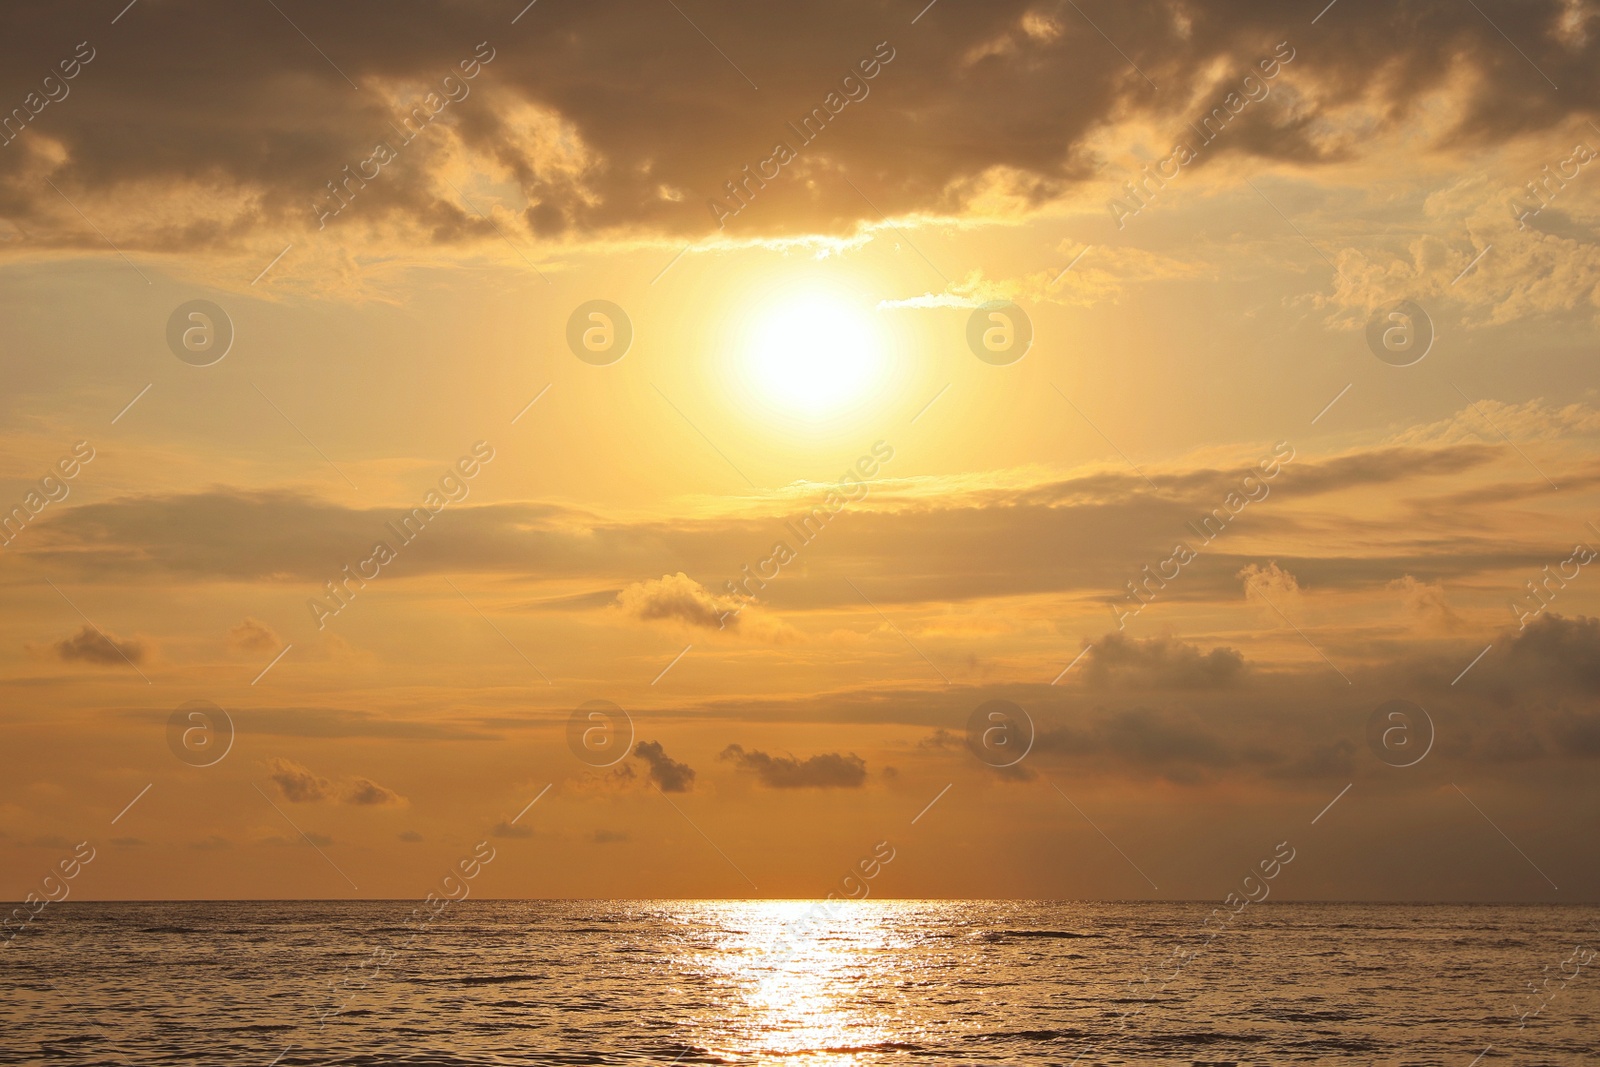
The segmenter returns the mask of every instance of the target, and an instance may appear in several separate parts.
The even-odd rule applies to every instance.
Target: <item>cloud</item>
[[[1064,757],[1075,764],[1094,763],[1116,765],[1146,775],[1155,775],[1180,784],[1195,784],[1212,778],[1216,773],[1252,763],[1263,769],[1281,758],[1269,750],[1243,745],[1226,728],[1190,711],[1176,712],[1144,707],[1132,707],[1111,712],[1083,725],[1063,725],[1039,732],[1033,750],[1047,761],[1051,756]]]
[[[1263,565],[1252,563],[1238,571],[1235,576],[1242,584],[1246,600],[1259,604],[1277,617],[1277,611],[1287,609],[1289,614],[1293,614],[1292,606],[1299,602],[1302,590],[1295,575],[1280,567],[1276,560]]]
[[[729,627],[738,625],[738,603],[730,598],[718,598],[680,571],[675,575],[664,575],[660,580],[648,580],[625,587],[617,596],[617,604],[627,614],[642,621],[673,620],[697,627],[718,630],[724,627],[724,617]]]
[[[609,844],[628,842],[631,838],[626,832],[598,829],[589,834],[589,840],[595,844]]]
[[[967,309],[979,307],[984,301],[972,296],[949,293],[934,294],[930,292],[917,297],[880,300],[876,307],[881,310],[906,309],[956,308]]]
[[[633,756],[648,763],[650,779],[664,792],[687,792],[691,790],[696,774],[692,767],[667,756],[661,743],[652,741],[636,743]]]
[[[131,663],[136,665],[145,662],[151,646],[147,641],[137,638],[119,638],[106,631],[100,631],[85,623],[75,634],[52,643],[51,647],[61,660],[68,662],[85,662],[99,665],[122,666]]]
[[[1279,797],[1308,783],[1333,785],[1329,796],[1351,780],[1391,774],[1367,738],[1368,718],[1389,699],[1412,700],[1432,713],[1438,740],[1428,768],[1470,767],[1512,783],[1582,776],[1600,756],[1600,620],[1545,614],[1520,632],[1514,628],[1468,638],[1386,643],[1364,663],[1329,648],[1352,684],[1348,687],[1320,658],[1258,667],[1236,650],[1162,639],[1136,640],[1114,631],[1092,637],[1094,650],[1063,682],[920,688],[899,686],[770,699],[742,698],[696,705],[696,715],[735,723],[806,724],[836,734],[860,727],[895,727],[915,750],[919,767],[947,764],[949,774],[988,773],[963,743],[974,710],[988,699],[1010,699],[1025,709],[1037,729],[1033,750],[1009,777],[1128,785],[1160,781],[1192,789],[1225,782],[1228,788]],[[723,755],[751,774],[769,768],[791,780],[811,761],[732,746]],[[1493,648],[1458,685],[1452,682],[1491,640]]]
[[[1443,584],[1438,582],[1430,583],[1422,582],[1408,574],[1389,583],[1387,588],[1399,594],[1408,612],[1424,624],[1446,631],[1460,629],[1465,622],[1450,605]]]
[[[1167,558],[1175,540],[1238,488],[1243,471],[1271,449],[1263,444],[1145,468],[1154,489],[1134,472],[1096,466],[1064,473],[1004,471],[964,477],[885,480],[852,509],[851,522],[829,528],[829,553],[807,558],[813,575],[848,574],[869,563],[877,571],[875,601],[958,600],[1079,589],[1110,598],[1143,564]],[[695,577],[731,574],[754,545],[769,545],[796,502],[787,495],[698,519],[617,518],[535,501],[460,507],[448,524],[407,550],[407,570],[396,581],[464,570],[511,574],[561,584],[560,591],[622,589],[615,602],[632,616],[707,629],[735,603],[715,596]],[[137,497],[86,504],[40,519],[24,554],[48,566],[75,570],[87,579],[304,582],[311,593],[325,580],[329,560],[349,559],[392,514],[383,508],[359,509],[288,491],[247,492],[219,489],[202,493]],[[1196,599],[1237,597],[1236,570],[1259,559],[1241,539],[1245,530],[1299,533],[1289,510],[1304,514],[1323,498],[1374,486],[1461,488],[1480,467],[1521,462],[1505,445],[1469,444],[1387,445],[1323,457],[1299,456],[1270,484],[1270,495],[1251,505],[1166,595]],[[1401,572],[1431,582],[1518,560],[1504,536],[1463,534],[1419,549],[1408,525],[1350,523],[1343,500],[1329,503],[1353,535],[1345,547],[1323,539],[1322,558],[1280,561],[1305,580],[1327,585],[1388,582]],[[858,603],[845,581],[769,582],[759,595],[769,614]],[[727,622],[764,635],[752,607]],[[618,575],[666,575],[629,584]],[[547,610],[572,611],[571,597]]]
[[[505,820],[501,820],[494,825],[490,831],[491,836],[502,838],[525,839],[534,837],[534,831],[531,826],[523,825],[515,825]]]
[[[1433,313],[1456,303],[1463,306],[1467,326],[1499,325],[1533,317],[1600,307],[1600,244],[1595,241],[1592,216],[1570,192],[1539,211],[1539,200],[1515,184],[1541,178],[1537,163],[1515,177],[1506,173],[1477,173],[1428,198],[1420,225],[1434,231],[1414,238],[1403,248],[1348,249],[1339,254],[1334,294],[1317,302],[1331,309],[1330,324],[1345,328],[1360,328],[1371,314],[1403,293]],[[1591,129],[1581,125],[1574,133],[1592,147],[1600,142]],[[1537,209],[1533,218],[1517,219],[1526,204]],[[1551,165],[1571,153],[1570,146],[1548,161]]]
[[[285,799],[295,803],[314,802],[329,798],[335,794],[330,780],[316,775],[304,766],[284,758],[274,757],[267,761],[269,776]]]
[[[1061,247],[1062,264],[1015,278],[992,278],[976,268],[961,279],[949,281],[945,290],[906,298],[881,300],[876,307],[881,310],[910,309],[973,309],[994,301],[1009,301],[1026,306],[1049,303],[1086,308],[1113,304],[1132,287],[1164,281],[1215,277],[1218,267],[1191,254],[1102,246],[1087,247]]]
[[[1390,437],[1389,444],[1410,446],[1447,444],[1475,440],[1492,443],[1501,440],[1498,430],[1516,441],[1548,441],[1600,435],[1600,410],[1587,402],[1573,402],[1557,405],[1540,398],[1510,403],[1486,397],[1453,412],[1446,418],[1416,425]]]
[[[354,777],[344,787],[341,797],[346,803],[365,806],[404,806],[408,803],[406,799],[395,791],[363,777]]]
[[[84,218],[118,217],[118,246],[151,254],[214,248],[257,255],[270,239],[335,247],[302,263],[340,263],[339,243],[386,238],[434,247],[488,247],[500,230],[542,252],[581,240],[846,233],[888,217],[1012,217],[1115,182],[1092,146],[1110,131],[1143,130],[1155,144],[1185,137],[1260,60],[1296,47],[1278,7],[1238,1],[1103,9],[1092,24],[1019,0],[936,8],[909,31],[903,7],[885,0],[823,0],[800,8],[723,4],[713,14],[723,64],[670,5],[642,14],[616,0],[541,9],[539,43],[503,33],[502,10],[486,0],[461,0],[442,35],[424,13],[365,0],[318,10],[310,35],[338,67],[323,63],[268,5],[219,10],[199,0],[146,5],[91,50],[66,99],[48,104],[0,157],[5,215],[30,221],[11,243],[37,255],[100,242]],[[1554,127],[1593,108],[1599,79],[1571,0],[1529,0],[1519,8],[1520,49],[1562,92],[1531,71],[1508,80],[1505,39],[1469,5],[1427,3],[1422,10],[1370,4],[1358,18],[1327,18],[1272,84],[1273,103],[1251,108],[1205,149],[1200,168],[1229,155],[1319,168],[1358,158],[1388,135],[1420,126],[1422,150],[1465,152]],[[13,11],[0,52],[5,70],[47,69],[70,55],[55,7],[38,4]],[[741,180],[752,202],[721,230],[707,202]],[[450,71],[455,98],[425,122],[413,111]],[[781,139],[799,155],[776,179],[751,178]],[[869,59],[873,76],[846,85],[854,100],[832,97],[847,69]],[[354,177],[382,141],[397,155],[371,178]],[[321,229],[333,182],[343,182],[345,207]],[[801,139],[790,124],[821,114],[822,131]],[[46,177],[71,200],[55,204]]]
[[[311,803],[331,799],[358,806],[406,806],[409,801],[395,791],[365,777],[355,776],[336,783],[291,760],[275,756],[267,761],[269,776],[284,798],[295,803]]]
[[[255,652],[276,650],[283,647],[283,642],[279,635],[266,624],[252,617],[247,618],[229,630],[229,644],[238,650]]]
[[[742,769],[754,773],[763,784],[773,788],[860,788],[865,782],[867,774],[865,761],[853,754],[830,753],[814,755],[802,761],[793,756],[773,756],[757,750],[747,751],[740,745],[734,744],[724,749],[719,758],[733,762]]]
[[[1142,689],[1174,689],[1178,690],[1221,689],[1236,686],[1244,679],[1246,671],[1244,656],[1235,650],[1219,647],[1203,652],[1195,645],[1167,638],[1138,639],[1119,633],[1103,635],[1095,644],[1082,673],[1086,684],[1098,688],[1137,686]]]
[[[1536,619],[1517,635],[1508,650],[1506,665],[1503,669],[1491,663],[1491,673],[1502,679],[1502,684],[1536,686],[1542,689],[1558,689],[1579,697],[1600,697],[1600,619],[1583,617],[1569,618],[1556,614],[1546,614]]]
[[[407,843],[421,843],[424,839],[422,834],[413,830],[406,830],[397,835],[398,840]]]

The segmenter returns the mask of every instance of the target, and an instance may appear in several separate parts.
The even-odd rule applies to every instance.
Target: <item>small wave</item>
[[[912,1043],[896,1041],[885,1041],[870,1044],[829,1046],[825,1047],[777,1050],[764,1049],[744,1052],[739,1060],[731,1062],[745,1062],[743,1057],[752,1056],[781,1058],[788,1057],[810,1057],[820,1055],[841,1055],[880,1052],[923,1052],[922,1046]],[[730,1062],[721,1060],[714,1060],[710,1062]]]
[[[1092,938],[1104,936],[1097,934],[1092,934],[1070,931],[1048,930],[1004,930],[1000,932],[1005,936],[1024,938],[1069,939]]]
[[[1285,1043],[1288,1048],[1315,1050],[1330,1050],[1360,1052],[1378,1052],[1384,1047],[1379,1043],[1365,1038],[1325,1038],[1291,1042]]]
[[[971,940],[987,943],[1003,943],[1012,939],[1037,939],[1060,940],[1098,938],[1105,935],[1055,930],[1027,930],[1004,929],[975,931],[968,935]]]
[[[1000,1032],[983,1036],[985,1040],[1012,1040],[1035,1041],[1039,1042],[1066,1039],[1080,1038],[1084,1036],[1082,1032],[1056,1029],[1032,1029],[1018,1031]]]
[[[1189,1032],[1185,1033],[1158,1033],[1145,1035],[1142,1039],[1143,1043],[1175,1045],[1179,1046],[1227,1043],[1251,1043],[1266,1040],[1263,1035],[1243,1033],[1235,1034],[1215,1032]]]

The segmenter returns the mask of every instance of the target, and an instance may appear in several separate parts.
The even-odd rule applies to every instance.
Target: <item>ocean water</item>
[[[423,929],[408,902],[68,903],[54,905],[0,953],[0,1062],[15,1063],[296,1065],[311,1064],[1253,1064],[1328,1063],[1376,1065],[1594,1064],[1600,1044],[1600,909],[1592,907],[1257,903],[1219,913],[1212,904],[899,901],[848,901],[826,916],[808,902],[461,901]]]

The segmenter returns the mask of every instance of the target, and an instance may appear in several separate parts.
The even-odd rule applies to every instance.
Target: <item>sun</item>
[[[842,416],[875,397],[889,370],[886,345],[872,313],[849,293],[817,289],[777,297],[756,308],[741,343],[741,371],[753,393],[769,408],[812,421]]]

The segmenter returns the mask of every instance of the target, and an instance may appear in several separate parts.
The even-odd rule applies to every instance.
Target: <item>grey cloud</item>
[[[1236,651],[1219,647],[1203,653],[1193,645],[1166,638],[1137,639],[1118,633],[1104,635],[1095,645],[1084,670],[1085,679],[1095,688],[1124,684],[1137,684],[1140,688],[1213,689],[1238,685],[1246,671],[1244,657]]]
[[[406,804],[406,799],[395,791],[363,777],[355,777],[346,784],[341,797],[347,803],[363,806],[402,806]]]
[[[892,602],[969,599],[1060,590],[1081,590],[1111,600],[1143,565],[1166,559],[1178,539],[1195,540],[1190,526],[1240,486],[1245,468],[1204,467],[1151,473],[1158,495],[1133,473],[1093,473],[1012,489],[915,494],[923,487],[885,483],[870,504],[860,504],[850,523],[829,531],[830,553],[809,558],[813,582],[772,582],[760,595],[775,610],[804,610],[854,600],[847,584],[829,579],[867,562],[880,574],[873,596]],[[154,580],[173,578],[305,582],[308,596],[341,567],[368,552],[396,511],[382,508],[359,510],[285,490],[253,493],[221,489],[186,495],[138,497],[73,507],[41,519],[25,555],[89,577]],[[583,578],[605,591],[627,580],[618,602],[640,618],[668,618],[708,627],[724,602],[706,590],[737,574],[740,562],[768,557],[786,512],[760,518],[625,522],[536,502],[458,507],[450,522],[406,549],[405,575],[418,576],[472,569],[545,578]],[[1271,484],[1271,494],[1235,518],[1240,527],[1287,536],[1298,533],[1298,521],[1276,501],[1301,502],[1346,489],[1444,479],[1493,460],[1500,451],[1480,444],[1434,448],[1388,447],[1323,459],[1299,456]],[[1533,561],[1540,555],[1491,536],[1397,537],[1391,523],[1345,520],[1352,539],[1368,535],[1391,547],[1387,556],[1364,541],[1361,552],[1304,559],[1279,556],[1282,566],[1323,587],[1379,586],[1406,574],[1428,582]],[[1197,599],[1236,598],[1238,570],[1256,560],[1230,552],[1231,525],[1163,596]],[[572,610],[570,597],[548,610]],[[588,604],[606,603],[604,594],[590,594]]]
[[[802,760],[792,756],[774,756],[758,750],[746,751],[741,745],[733,744],[724,749],[719,758],[735,763],[741,769],[754,773],[763,784],[773,788],[860,788],[865,782],[867,777],[866,762],[854,754],[827,753],[814,755]]]
[[[786,125],[820,106],[850,68],[885,40],[896,54],[871,82],[870,97],[842,108],[788,173],[772,181],[729,228],[741,234],[846,229],[878,215],[843,179],[847,174],[885,213],[962,211],[998,173],[1026,203],[1038,203],[1099,175],[1084,146],[1098,130],[1126,119],[1151,119],[1179,134],[1286,37],[1300,53],[1273,92],[1295,91],[1295,107],[1255,105],[1206,151],[1315,163],[1359,153],[1365,140],[1326,140],[1339,108],[1375,97],[1375,124],[1393,127],[1439,89],[1457,90],[1459,118],[1445,145],[1493,144],[1595,108],[1599,78],[1591,53],[1562,31],[1562,0],[1529,0],[1516,11],[1520,56],[1471,5],[1429,0],[1404,5],[1346,0],[1311,32],[1300,12],[1244,0],[1096,6],[1085,13],[1023,0],[938,5],[911,27],[906,5],[888,0],[828,0],[786,7],[715,0],[640,8],[617,1],[538,5],[511,27],[503,5],[477,0],[413,10],[366,0],[337,5],[218,5],[175,0],[140,5],[110,28],[111,6],[22,5],[11,11],[0,53],[4,107],[16,106],[87,36],[97,51],[61,101],[44,106],[0,159],[0,215],[30,219],[31,247],[89,246],[97,240],[37,177],[46,174],[71,197],[205,186],[244,192],[233,213],[160,213],[120,234],[122,247],[153,251],[227,246],[297,227],[315,232],[313,202],[345,167],[366,159],[412,102],[487,39],[496,52],[462,101],[450,105],[363,188],[335,226],[400,224],[434,244],[497,239],[491,227],[434,177],[457,152],[508,173],[517,191],[507,206],[525,233],[547,241],[617,232],[698,235],[715,229],[705,201],[780,140],[799,141]]]
[[[331,799],[359,806],[404,806],[408,801],[394,790],[361,776],[354,776],[340,783],[336,783],[287,758],[275,757],[267,761],[269,777],[286,800],[296,803],[311,803]]]
[[[305,767],[288,759],[274,757],[268,761],[269,777],[286,800],[296,803],[307,803],[326,799],[335,794],[332,785],[328,779],[318,776]]]
[[[1503,670],[1491,663],[1491,673],[1513,685],[1525,683],[1546,687],[1559,687],[1580,696],[1593,697],[1600,696],[1600,619],[1580,617],[1573,619],[1556,614],[1547,614],[1535,619],[1517,637],[1508,649],[1506,666]]]
[[[1561,751],[1572,756],[1588,758],[1600,758],[1600,714],[1592,713],[1567,716],[1555,724],[1553,733]]]
[[[1549,615],[1527,627],[1477,639],[1494,647],[1458,686],[1451,683],[1483,646],[1468,639],[1342,664],[1349,686],[1320,661],[1297,668],[1259,669],[1232,650],[1158,639],[1120,648],[1121,634],[1094,637],[1095,650],[1114,648],[1115,668],[1099,679],[1082,665],[1061,683],[857,690],[786,700],[746,698],[695,705],[695,715],[734,722],[824,724],[836,729],[890,725],[916,732],[905,750],[920,764],[947,763],[988,774],[963,743],[972,711],[988,699],[1009,699],[1026,710],[1037,728],[1033,750],[1010,777],[1029,781],[1041,770],[1053,777],[1167,781],[1188,787],[1223,780],[1271,786],[1392,774],[1368,747],[1367,719],[1380,704],[1398,698],[1414,701],[1430,713],[1438,737],[1426,773],[1469,767],[1489,775],[1539,776],[1561,767],[1580,775],[1600,754],[1600,621]]]
[[[668,756],[660,742],[641,742],[636,744],[633,755],[648,765],[650,779],[664,792],[687,792],[691,790],[696,774],[693,768]]]
[[[1098,762],[1103,766],[1113,764],[1148,775],[1156,775],[1181,784],[1193,784],[1248,763],[1264,766],[1279,761],[1279,757],[1256,746],[1241,744],[1236,733],[1189,711],[1158,710],[1147,707],[1135,707],[1104,714],[1087,726],[1061,726],[1040,731],[1033,750],[1043,757],[1057,756],[1077,764]]]
[[[120,638],[86,624],[72,635],[54,642],[51,647],[60,659],[67,662],[84,662],[101,665],[120,666],[145,662],[150,646],[147,642],[137,638]]]

